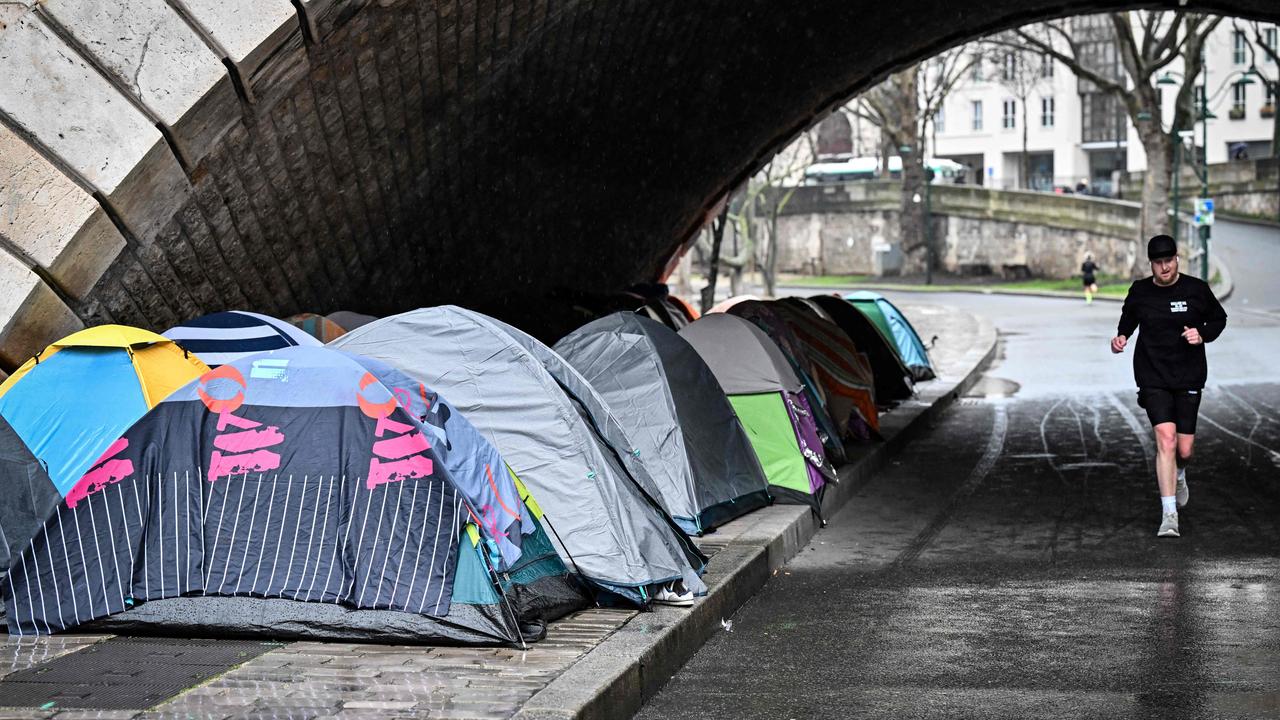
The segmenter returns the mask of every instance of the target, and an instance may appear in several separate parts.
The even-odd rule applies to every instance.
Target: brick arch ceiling
[[[606,291],[654,277],[673,250],[701,224],[708,208],[821,113],[903,64],[985,32],[1046,17],[1129,6],[1176,7],[1177,2],[924,0],[894,3],[859,0],[379,0],[44,0],[0,4],[0,293],[0,367],[12,367],[50,340],[87,323],[115,321],[159,329],[218,308],[249,308],[278,315],[350,309],[380,314],[442,301],[462,303],[510,316],[519,316],[548,294],[566,288]],[[1277,0],[1194,0],[1185,8],[1280,21]]]

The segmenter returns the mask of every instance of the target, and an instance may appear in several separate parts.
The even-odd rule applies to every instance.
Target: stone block
[[[7,238],[33,261],[50,272],[54,280],[68,293],[76,297],[84,297],[124,246],[125,241],[96,200],[14,134],[0,126],[0,234]]]
[[[38,277],[11,255],[0,251],[0,287],[6,289],[0,295],[0,365],[7,371],[14,369],[55,340],[85,327],[76,316]]]
[[[182,4],[191,15],[227,53],[229,58],[249,75],[271,55],[280,42],[291,33],[300,31],[294,8],[288,0],[181,0]]]
[[[0,65],[6,69],[0,75],[0,107],[24,132],[35,138],[60,160],[99,190],[111,194],[145,154],[162,138],[153,124],[92,67],[62,42],[31,8],[18,4],[0,4]]]
[[[226,69],[199,36],[162,0],[115,0],[111,3],[92,0],[54,0],[40,4],[41,11],[57,22],[167,125],[173,125],[226,74]]]

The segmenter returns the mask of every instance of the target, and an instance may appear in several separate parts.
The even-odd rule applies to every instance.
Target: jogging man
[[[1225,329],[1227,316],[1206,281],[1179,273],[1176,241],[1169,235],[1158,235],[1150,238],[1147,249],[1153,276],[1133,283],[1126,295],[1116,337],[1111,340],[1112,353],[1122,353],[1135,330],[1140,331],[1134,356],[1134,374],[1138,389],[1138,404],[1144,408],[1154,429],[1157,449],[1156,469],[1162,508],[1162,519],[1157,537],[1179,537],[1178,508],[1185,506],[1189,497],[1185,468],[1192,455],[1198,410],[1208,373],[1204,343],[1214,341]]]

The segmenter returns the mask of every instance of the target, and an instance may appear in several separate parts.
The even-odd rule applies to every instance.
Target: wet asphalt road
[[[1116,359],[1105,349],[1120,309],[1114,304],[964,295],[901,298],[954,304],[989,316],[1002,331],[1001,356],[978,389],[905,449],[891,466],[859,488],[853,500],[733,618],[732,631],[718,633],[636,717],[643,718],[771,718],[1280,717],[1280,380],[1273,364],[1280,351],[1280,283],[1252,266],[1227,309],[1233,319],[1221,341],[1210,346],[1210,383],[1202,409],[1182,539],[1155,539],[1159,517],[1149,425],[1134,400],[1129,355]],[[1249,239],[1266,264],[1280,272],[1280,232]]]

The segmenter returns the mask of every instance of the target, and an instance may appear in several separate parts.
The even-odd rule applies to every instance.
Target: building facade
[[[934,156],[949,158],[970,167],[969,181],[1002,189],[1077,190],[1083,185],[1093,194],[1115,195],[1117,171],[1145,170],[1146,156],[1129,119],[1114,96],[1102,92],[1047,56],[1024,52],[983,56],[949,94],[934,120],[931,141]],[[1208,99],[1207,143],[1203,141],[1205,125],[1195,123],[1192,141],[1211,163],[1271,155],[1276,99],[1269,90],[1276,86],[1246,74],[1254,65],[1265,79],[1276,80],[1280,70],[1257,46],[1250,25],[1222,21],[1206,43],[1204,82]],[[1071,33],[1087,66],[1123,82],[1125,78],[1107,16],[1084,16],[1069,20]],[[1173,116],[1173,101],[1181,81],[1181,60],[1170,65],[1162,88],[1164,126],[1169,129]],[[1276,48],[1280,33],[1275,26],[1263,26],[1263,41]],[[1024,165],[1022,153],[1025,123],[1027,157]]]

